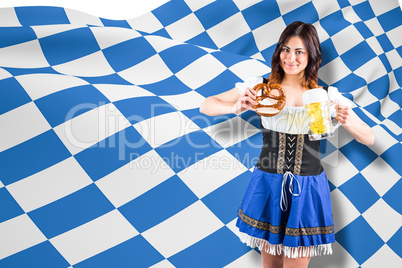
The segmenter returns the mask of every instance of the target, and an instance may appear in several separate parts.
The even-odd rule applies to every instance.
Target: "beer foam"
[[[312,103],[323,102],[327,102],[328,100],[328,96],[327,91],[321,88],[314,88],[316,89],[311,89],[306,91],[303,95],[303,101],[304,105],[307,105]]]

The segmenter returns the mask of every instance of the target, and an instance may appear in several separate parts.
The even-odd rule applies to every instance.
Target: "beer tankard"
[[[308,111],[308,113],[310,124],[308,133],[309,139],[313,141],[333,137],[336,129],[340,126],[340,122],[333,126],[330,111],[330,107],[331,109],[337,104],[333,102],[329,103],[329,98],[327,93],[325,89],[319,88],[314,88],[306,91],[303,95],[303,101],[304,105]]]

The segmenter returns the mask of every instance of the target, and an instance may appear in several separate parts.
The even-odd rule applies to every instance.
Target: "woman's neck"
[[[286,76],[286,74],[281,83],[281,85],[286,86],[293,88],[297,88],[304,89],[305,87],[304,82],[302,78],[303,77],[295,76]]]

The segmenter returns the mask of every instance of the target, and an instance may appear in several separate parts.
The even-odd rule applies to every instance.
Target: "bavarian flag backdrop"
[[[336,233],[333,255],[313,258],[310,267],[368,268],[373,267],[402,267],[402,230],[401,225],[402,161],[402,13],[397,0],[300,0],[296,1],[280,0],[172,0],[147,14],[128,20],[110,20],[63,8],[46,6],[3,8],[0,12],[0,267],[261,267],[259,252],[242,244],[233,231],[238,207],[262,144],[258,118],[250,111],[241,114],[209,117],[199,113],[200,103],[207,97],[233,88],[235,83],[256,75],[269,76],[272,53],[280,34],[287,25],[297,20],[312,23],[319,33],[323,54],[319,84],[336,86],[342,94],[354,102],[354,111],[372,128],[376,137],[375,146],[367,147],[359,144],[341,127],[337,135],[322,144],[321,155],[330,183]]]

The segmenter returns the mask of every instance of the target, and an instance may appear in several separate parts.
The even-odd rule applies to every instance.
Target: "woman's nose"
[[[295,61],[296,57],[295,53],[292,52],[288,54],[288,58],[290,62],[291,62]]]

